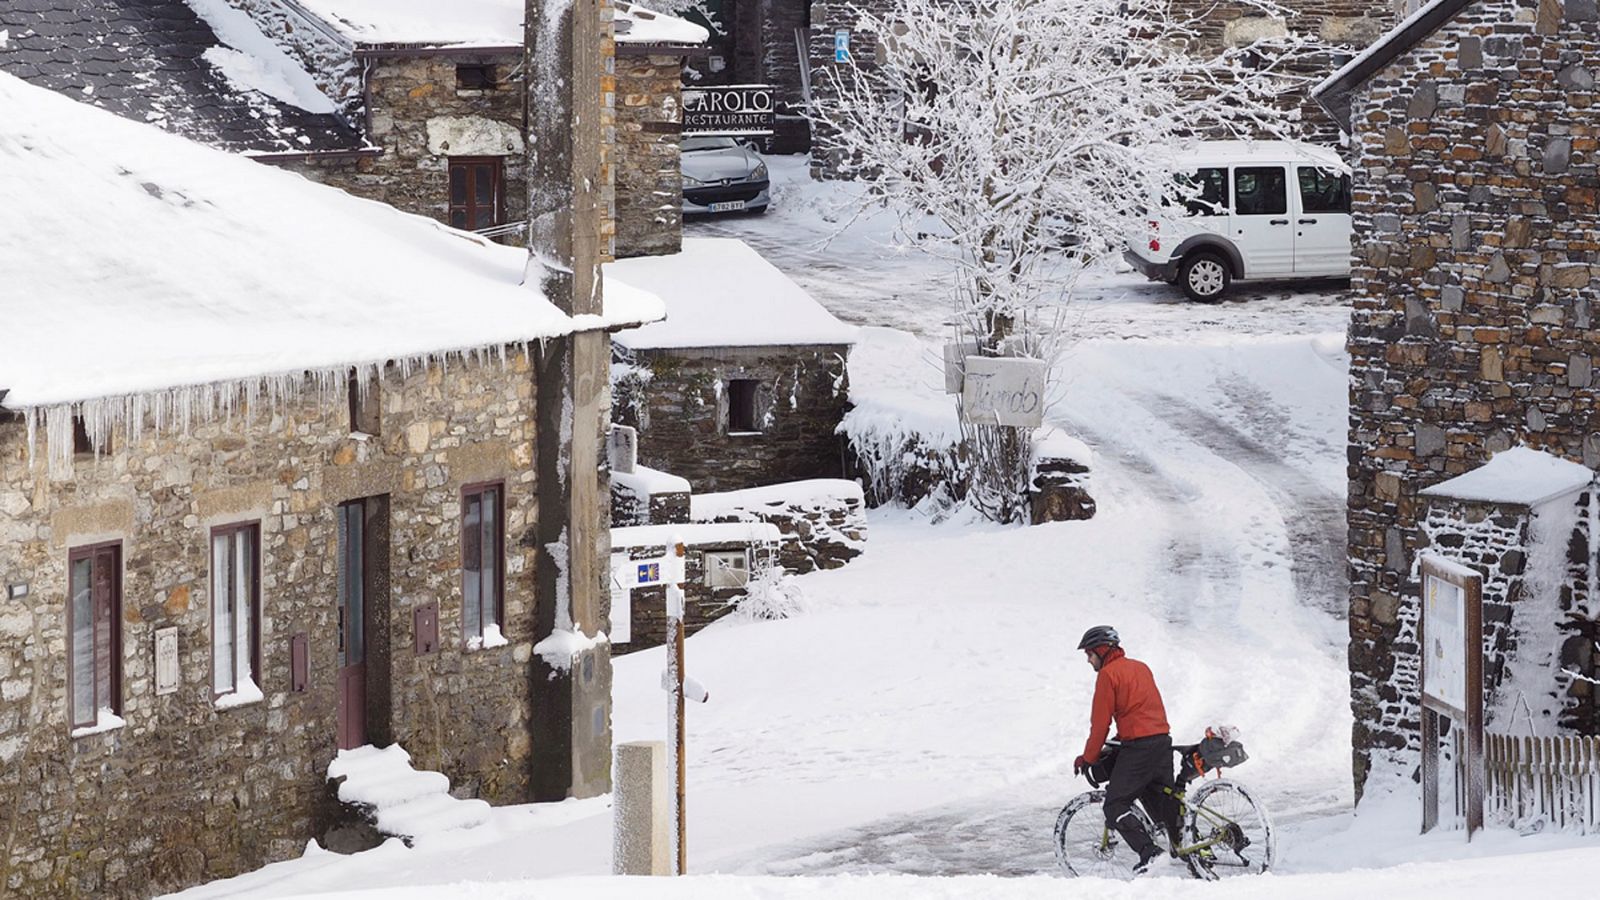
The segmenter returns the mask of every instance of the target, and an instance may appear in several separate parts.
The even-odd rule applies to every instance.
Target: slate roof
[[[0,30],[9,34],[0,44],[0,70],[37,85],[138,121],[144,121],[208,146],[233,152],[296,153],[358,150],[365,145],[355,130],[335,115],[310,113],[255,91],[237,89],[202,55],[222,43],[215,33],[183,0],[0,0]]]

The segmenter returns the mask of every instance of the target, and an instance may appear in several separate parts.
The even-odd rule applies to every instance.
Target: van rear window
[[[1168,206],[1183,206],[1190,216],[1226,215],[1228,210],[1228,180],[1226,168],[1202,168],[1190,173],[1178,173],[1175,178],[1178,186],[1176,197],[1169,199]]]

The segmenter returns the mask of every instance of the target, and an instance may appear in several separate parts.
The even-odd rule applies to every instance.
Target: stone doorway
[[[339,749],[350,749],[388,738],[389,689],[387,628],[389,619],[389,498],[385,495],[347,501],[338,507],[338,539],[339,571],[337,607],[337,737]]]

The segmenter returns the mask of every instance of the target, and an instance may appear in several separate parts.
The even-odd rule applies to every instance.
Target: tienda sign
[[[775,115],[773,90],[770,85],[687,86],[683,90],[683,133],[714,135],[766,135],[772,133]]]

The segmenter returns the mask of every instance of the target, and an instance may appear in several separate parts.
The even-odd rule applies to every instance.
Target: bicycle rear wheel
[[[1126,880],[1133,878],[1133,867],[1138,861],[1138,854],[1126,844],[1119,833],[1107,827],[1103,808],[1104,790],[1094,790],[1076,796],[1060,811],[1055,828],[1054,838],[1057,861],[1066,870],[1078,877],[1099,877]],[[1154,834],[1154,827],[1147,815],[1137,806],[1133,809],[1146,833]]]
[[[1239,784],[1224,780],[1206,781],[1187,796],[1188,815],[1184,824],[1188,846],[1209,842],[1209,846],[1186,855],[1185,860],[1194,876],[1206,880],[1216,880],[1237,875],[1263,873],[1271,867],[1275,858],[1275,834],[1268,812]]]

